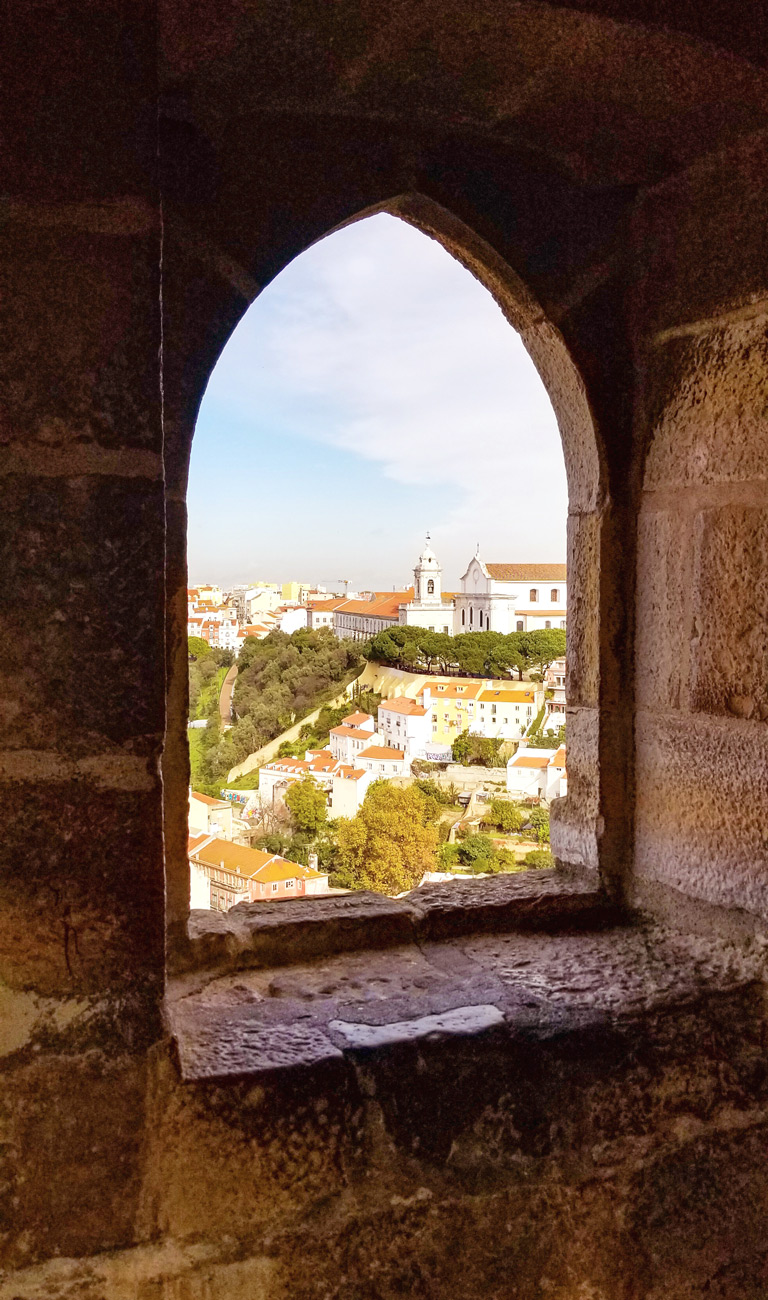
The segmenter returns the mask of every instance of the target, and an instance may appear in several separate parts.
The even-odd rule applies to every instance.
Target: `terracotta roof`
[[[340,765],[337,772],[333,775],[342,777],[346,779],[358,780],[366,775],[365,769],[357,769],[349,765]]]
[[[555,753],[550,761],[553,766],[562,767],[566,767],[566,746],[561,745]]]
[[[421,706],[414,700],[403,695],[402,697],[395,697],[382,701],[379,707],[387,711],[398,713],[405,715],[420,716],[425,716],[428,710]]]
[[[501,581],[565,582],[567,578],[567,566],[563,564],[521,564],[499,563],[486,563],[485,567],[490,577]]]
[[[361,615],[370,617],[399,618],[399,608],[401,604],[412,602],[415,590],[411,587],[405,591],[395,592],[379,595],[373,601],[355,600],[346,601],[337,611],[341,614]]]
[[[344,726],[339,726],[331,729],[330,735],[338,737],[348,737],[360,739],[370,739],[371,731],[364,731],[357,728]]]
[[[510,702],[514,703],[529,702],[535,702],[535,691],[531,688],[511,688],[496,690],[485,690],[479,695],[480,702]]]
[[[323,599],[309,602],[309,607],[313,612],[320,611],[333,611],[345,603],[346,599],[344,596],[331,599]]]
[[[194,835],[188,835],[188,855],[190,855],[206,841],[210,838],[210,834],[206,832],[202,832]]]
[[[524,754],[513,759],[511,766],[522,768],[542,768],[547,767],[549,763],[549,759],[545,757],[529,756]]]
[[[472,681],[446,683],[431,681],[426,683],[425,689],[429,689],[432,694],[432,703],[442,699],[476,699],[483,687],[483,683]]]
[[[235,874],[240,867],[239,874],[246,880],[257,878],[264,882],[298,877],[305,878],[316,878],[321,874],[301,865],[275,855],[252,849],[217,838],[196,851],[194,856],[201,864],[214,868],[219,868],[223,865],[223,869]]]
[[[357,758],[401,760],[404,758],[404,751],[383,746],[370,746],[358,754]]]
[[[211,807],[230,807],[231,805],[226,801],[219,800],[198,792],[192,791],[190,797],[195,799]]]
[[[360,712],[355,712],[342,719],[342,725],[349,726],[358,726],[364,722],[374,722],[373,716],[366,713]]]

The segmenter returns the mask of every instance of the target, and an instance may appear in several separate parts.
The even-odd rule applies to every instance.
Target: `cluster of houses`
[[[311,866],[305,866],[272,854],[253,849],[237,840],[245,827],[240,826],[231,803],[190,790],[189,808],[188,855],[190,866],[190,907],[224,911],[241,902],[274,901],[312,896],[328,892],[328,877]]]
[[[507,766],[507,786],[512,794],[549,800],[566,793],[565,746],[556,750],[530,748],[524,734],[543,698],[543,687],[521,682],[519,690],[488,689],[485,683],[466,683],[468,687],[478,687],[463,704],[472,704],[473,713],[461,712],[454,686],[464,683],[447,683],[445,700],[440,693],[443,682],[430,681],[414,699],[404,694],[381,701],[377,721],[369,714],[354,711],[330,732],[328,749],[307,750],[303,759],[290,756],[275,759],[260,767],[258,795],[260,806],[279,804],[292,784],[309,776],[328,793],[330,817],[353,816],[358,810],[372,781],[409,777],[416,758],[444,762],[452,757],[450,744],[435,740],[438,733],[454,739],[459,729],[486,736],[518,741],[518,750]],[[452,707],[452,717],[442,713],[444,704]]]
[[[264,638],[275,628],[290,634],[300,628],[329,629],[339,638],[362,641],[395,626],[417,626],[431,631],[456,635],[467,632],[495,631],[505,634],[552,628],[565,629],[567,620],[567,576],[564,564],[526,564],[485,562],[476,553],[461,579],[461,591],[445,593],[442,589],[442,569],[428,538],[414,569],[414,585],[389,592],[368,591],[335,595],[311,584],[291,581],[283,584],[260,583],[235,587],[226,592],[214,585],[188,588],[188,636],[200,636],[212,646],[231,649],[236,655],[248,637]]]

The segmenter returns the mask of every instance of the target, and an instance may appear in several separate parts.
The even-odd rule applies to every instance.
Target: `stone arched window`
[[[545,629],[551,629],[551,621],[549,620],[545,620]]]
[[[533,603],[537,602],[538,598],[538,593],[537,589],[530,589],[529,596],[530,601]]]
[[[524,625],[522,620],[517,620],[516,625],[516,631],[521,633],[524,629]]]
[[[556,604],[559,600],[559,594],[557,588],[551,588],[551,601]]]
[[[427,583],[427,595],[433,595],[435,588],[434,584],[434,580],[430,578]]]
[[[463,626],[464,626],[466,622],[466,613],[465,609],[462,609],[461,616],[462,627]]]
[[[469,623],[471,627],[473,623],[474,612],[473,607],[470,607],[469,616]]]
[[[479,615],[479,625],[482,629],[483,625],[483,612],[484,611],[480,610]]]

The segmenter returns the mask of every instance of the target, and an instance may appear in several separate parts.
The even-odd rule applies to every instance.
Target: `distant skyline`
[[[212,374],[200,410],[192,452],[189,487],[189,573],[191,582],[310,581],[332,588],[348,577],[352,588],[408,587],[427,530],[443,566],[445,589],[455,589],[479,542],[481,557],[490,561],[564,562],[567,494],[561,444],[551,403],[521,341],[487,291],[438,244],[394,217],[381,214],[351,225],[316,244],[289,265],[251,306],[228,342]]]

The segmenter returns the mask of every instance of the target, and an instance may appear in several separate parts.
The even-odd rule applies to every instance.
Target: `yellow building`
[[[468,731],[490,738],[517,740],[524,734],[537,715],[544,698],[543,688],[534,683],[524,682],[489,688],[487,681],[470,679],[455,679],[448,682],[436,680],[428,681],[424,689],[429,692],[429,706],[432,712],[432,741],[441,744],[451,744],[461,732]]]
[[[307,597],[311,589],[311,584],[307,582],[300,582],[290,581],[281,584],[281,597],[283,602],[294,603],[302,603]]]

